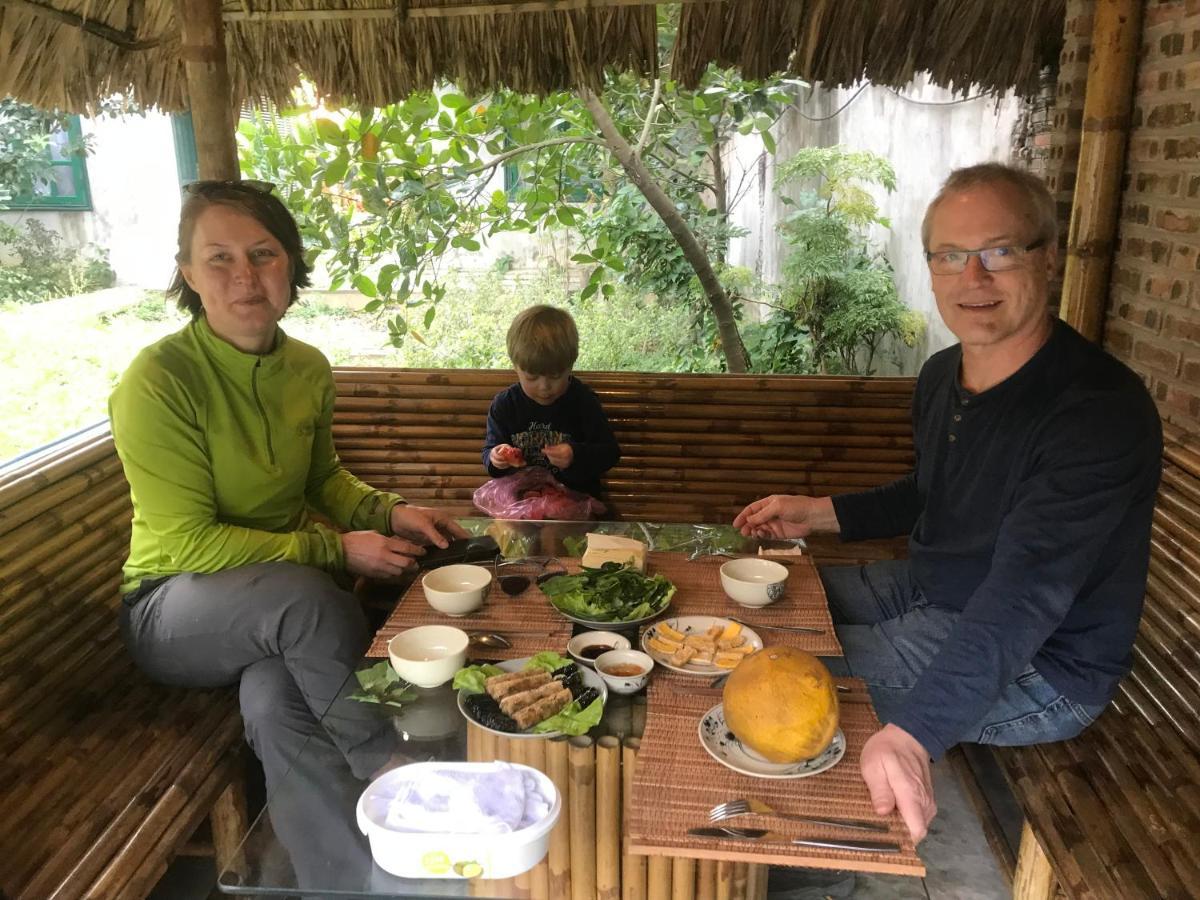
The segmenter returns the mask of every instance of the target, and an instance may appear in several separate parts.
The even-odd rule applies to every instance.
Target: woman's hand
[[[399,504],[392,508],[390,521],[391,529],[394,534],[425,544],[431,543],[442,549],[449,545],[446,535],[455,538],[464,538],[470,535],[445,511],[432,508],[403,504]]]
[[[525,467],[526,463],[522,449],[507,444],[499,444],[492,448],[489,454],[489,462],[496,468],[501,469]]]
[[[415,564],[415,560],[426,552],[423,547],[398,537],[389,537],[374,531],[358,531],[341,534],[346,572],[356,576],[365,576],[375,580],[386,581],[396,579]]]
[[[565,469],[569,467],[573,461],[574,452],[572,446],[568,443],[563,443],[542,447],[542,453],[551,464],[560,469]]]
[[[747,505],[735,518],[733,524],[743,535],[749,537],[787,539],[805,537],[815,531],[826,531],[837,532],[841,529],[830,497],[816,498],[798,495],[772,495]]]

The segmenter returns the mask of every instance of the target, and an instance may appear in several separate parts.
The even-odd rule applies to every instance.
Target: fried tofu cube
[[[744,636],[740,636],[730,639],[722,637],[716,641],[716,646],[718,650],[730,650],[742,646],[746,643]]]
[[[684,645],[680,647],[670,658],[670,664],[677,666],[684,666],[694,659],[696,652],[695,648]]]
[[[713,664],[721,668],[731,669],[736,667],[741,661],[744,658],[742,654],[729,652],[719,652],[714,657]]]
[[[706,634],[701,635],[689,635],[685,640],[685,645],[694,647],[698,649],[711,649],[715,648],[715,643],[713,639]]]

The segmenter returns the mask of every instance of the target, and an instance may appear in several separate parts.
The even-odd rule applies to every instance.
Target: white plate
[[[642,649],[654,659],[657,664],[673,671],[685,674],[707,677],[730,673],[732,669],[724,668],[711,664],[697,664],[689,663],[684,666],[678,666],[670,663],[670,655],[652,648],[648,642],[658,624],[665,624],[686,635],[706,633],[713,625],[719,624],[723,629],[730,624],[730,620],[718,617],[697,615],[670,618],[647,629],[642,633],[640,641]],[[740,633],[755,650],[761,650],[764,645],[757,633],[747,626],[743,626]]]
[[[770,762],[757,753],[742,745],[729,729],[725,721],[723,704],[717,704],[701,718],[698,729],[700,741],[709,754],[722,764],[738,772],[755,777],[775,779],[789,779],[806,777],[824,772],[838,763],[845,754],[846,744],[843,731],[839,728],[829,746],[819,756],[800,762],[783,764]]]
[[[482,724],[469,715],[464,705],[464,700],[468,692],[461,689],[458,693],[457,703],[459,711],[468,721],[489,732],[506,738],[530,738],[535,739],[560,737],[563,732],[555,731],[540,733],[497,731]],[[579,670],[585,687],[597,689],[600,693],[602,704],[607,705],[608,689],[604,681],[594,670],[580,666]],[[507,672],[514,672],[523,670],[530,657],[500,661],[494,664]]]

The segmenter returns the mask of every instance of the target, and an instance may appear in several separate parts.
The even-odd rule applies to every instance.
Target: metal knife
[[[687,830],[689,835],[725,839],[763,841],[773,841],[820,848],[880,853],[899,853],[902,848],[896,843],[848,839],[796,838],[762,829],[729,829],[717,827],[698,827]]]

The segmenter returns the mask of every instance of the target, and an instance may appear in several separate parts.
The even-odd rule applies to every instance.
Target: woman
[[[153,678],[176,686],[211,687],[238,683],[247,739],[264,765],[275,827],[299,869],[314,856],[305,848],[358,847],[350,810],[359,785],[386,761],[390,748],[376,716],[341,694],[368,644],[368,628],[355,598],[335,582],[335,574],[391,579],[410,567],[426,542],[446,547],[446,537],[466,534],[445,512],[408,505],[399,496],[370,489],[340,466],[331,434],[335,390],[329,363],[318,350],[287,337],[277,325],[309,277],[296,224],[269,184],[257,182],[201,182],[189,185],[181,214],[176,273],[169,291],[193,318],[185,328],[140,351],[110,397],[110,415],[115,443],[131,488],[134,512],[130,553],[124,569],[122,632],[136,663]],[[311,742],[283,795],[275,792],[307,740]],[[311,519],[310,506],[347,530],[342,534]]]

